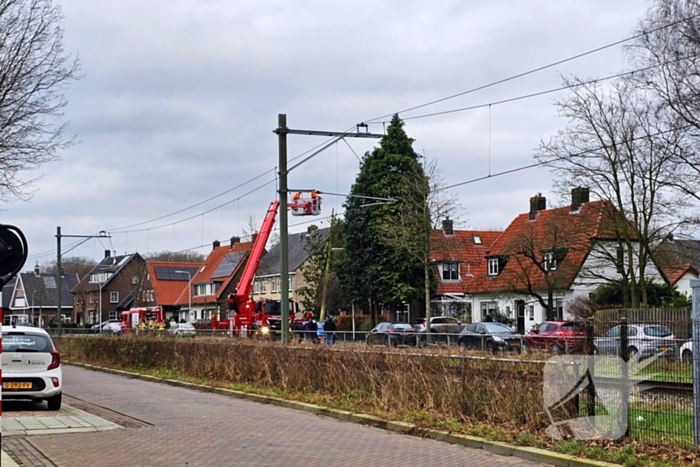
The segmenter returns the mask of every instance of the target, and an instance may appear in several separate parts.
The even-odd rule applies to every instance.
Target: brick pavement
[[[64,367],[65,393],[154,425],[101,432],[31,437],[31,442],[59,467],[151,467],[304,466],[440,466],[502,467],[507,466],[535,466],[540,464],[513,457],[502,457],[486,451],[408,436],[319,416],[304,412],[246,401],[68,366]]]

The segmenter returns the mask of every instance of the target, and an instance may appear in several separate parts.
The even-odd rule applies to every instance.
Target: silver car
[[[676,339],[672,332],[667,326],[656,324],[628,324],[628,346],[630,358],[647,358],[660,353],[667,357],[672,358],[676,352]],[[621,326],[618,325],[609,330],[605,335],[594,340],[594,349],[597,353],[619,355]]]
[[[195,337],[197,333],[195,328],[192,323],[176,323],[171,326],[168,330],[169,335],[177,337]]]

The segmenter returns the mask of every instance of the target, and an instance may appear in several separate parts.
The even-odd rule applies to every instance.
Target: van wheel
[[[58,394],[58,395],[46,399],[48,404],[48,409],[52,411],[57,411],[60,409],[62,402],[62,394]]]

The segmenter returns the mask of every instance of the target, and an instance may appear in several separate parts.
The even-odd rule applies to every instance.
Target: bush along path
[[[311,411],[338,410],[336,415],[367,414],[358,421],[413,434],[445,438],[456,434],[480,437],[482,441],[466,438],[465,444],[497,442],[492,449],[514,452],[511,445],[548,450],[566,455],[633,466],[666,466],[699,465],[696,449],[674,445],[653,445],[634,440],[615,442],[586,442],[570,439],[554,442],[543,431],[550,423],[542,413],[542,363],[537,361],[498,359],[475,359],[428,355],[398,350],[377,352],[360,350],[338,351],[325,347],[287,347],[275,343],[205,339],[191,341],[164,338],[106,337],[81,336],[55,338],[64,360],[118,370],[122,370],[149,377],[199,385],[199,389],[229,391],[231,395],[267,396],[280,401],[295,401],[311,405]],[[560,465],[578,465],[566,456],[566,461],[543,461]],[[440,430],[442,434],[431,434],[424,430]]]

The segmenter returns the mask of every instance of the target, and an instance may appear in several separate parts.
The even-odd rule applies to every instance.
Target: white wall
[[[679,292],[684,293],[689,297],[692,297],[692,289],[690,286],[690,280],[698,280],[698,276],[694,273],[689,271],[675,284]]]

